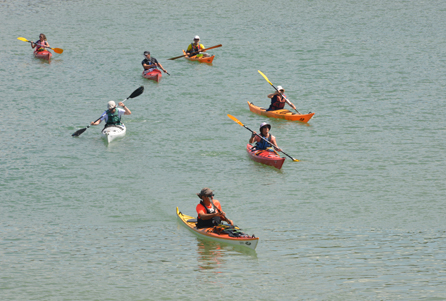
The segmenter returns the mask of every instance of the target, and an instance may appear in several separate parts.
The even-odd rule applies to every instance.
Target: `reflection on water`
[[[219,267],[224,262],[222,249],[220,244],[216,242],[203,240],[197,238],[198,242],[197,245],[198,261],[198,265],[199,269],[214,269]]]
[[[257,258],[257,254],[256,251],[242,246],[234,246],[230,245],[200,238],[197,237],[197,242],[198,264],[199,270],[207,270],[219,268],[223,268],[225,261],[225,257],[229,256],[240,255],[247,255],[253,258]]]

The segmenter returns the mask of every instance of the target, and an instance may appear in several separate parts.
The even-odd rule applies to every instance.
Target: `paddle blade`
[[[64,50],[60,48],[51,48],[53,51],[59,54],[62,54]]]
[[[267,75],[264,75],[259,69],[258,71],[265,79],[270,85],[273,85],[266,76]]]
[[[142,94],[144,90],[144,86],[141,86],[133,92],[128,98],[134,98]]]
[[[29,42],[26,38],[22,37],[18,37],[17,39],[25,42]]]
[[[229,114],[227,114],[228,117],[237,123],[242,126],[244,126],[243,123],[241,123],[238,119],[233,116]]]
[[[77,137],[81,135],[81,134],[87,130],[87,128],[82,128],[84,129],[81,129],[72,134],[73,137]]]

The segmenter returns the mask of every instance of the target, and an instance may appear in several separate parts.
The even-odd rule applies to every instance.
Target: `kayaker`
[[[31,42],[31,46],[33,49],[36,48],[36,51],[39,52],[45,50],[45,48],[51,47],[50,46],[48,42],[46,37],[42,32],[39,36],[39,40],[38,40],[35,42]]]
[[[226,220],[230,225],[234,225],[232,221],[226,218],[225,213],[222,211],[221,206],[219,201],[213,199],[214,194],[212,190],[208,188],[203,188],[197,195],[201,200],[199,204],[195,207],[198,215],[197,220],[197,228],[206,228],[213,227],[217,225],[221,224],[221,220]]]
[[[268,132],[271,130],[271,125],[265,122],[264,122],[260,124],[260,130],[259,128],[260,135],[266,140],[264,140],[259,137],[255,131],[254,130],[249,142],[251,144],[255,142],[256,142],[256,144],[255,148],[258,150],[268,150],[273,151],[271,148],[271,143],[278,151],[282,151],[281,150],[277,145],[276,140],[276,138]],[[264,141],[267,140],[268,142]]]
[[[285,99],[286,96],[283,93],[286,91],[281,87],[283,86],[279,86],[278,85],[277,90],[279,90],[274,93],[268,94],[267,97],[271,99],[271,103],[269,108],[265,111],[271,111],[283,109],[285,105],[286,100]],[[296,109],[295,105],[290,102],[291,107],[296,110]]]
[[[122,103],[124,102],[120,102],[117,104],[123,108],[124,109],[118,108],[117,109],[115,102],[113,101],[109,101],[107,105],[107,109],[102,115],[100,119],[96,121],[97,122],[93,121],[89,124],[93,125],[97,125],[100,124],[103,119],[106,123],[105,127],[113,125],[121,125],[121,119],[122,115],[131,115],[131,111]]]
[[[144,55],[146,58],[141,62],[144,69],[144,75],[152,71],[158,67],[165,73],[167,73],[167,72],[163,67],[157,60],[156,58],[152,57],[149,51],[144,51]]]
[[[210,57],[210,55],[206,53],[202,53],[206,51],[204,46],[198,42],[200,42],[200,37],[197,35],[196,35],[193,40],[193,44],[192,42],[188,47],[186,51],[186,53],[190,58],[190,56],[205,57]]]

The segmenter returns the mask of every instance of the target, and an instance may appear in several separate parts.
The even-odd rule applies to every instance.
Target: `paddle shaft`
[[[214,208],[216,208],[216,209],[218,212],[219,213],[222,215],[222,219],[227,222],[230,223],[228,218],[223,214],[222,213],[220,209],[216,206],[215,206],[213,201],[213,197],[211,197],[213,196],[209,197],[209,199]]]
[[[217,48],[222,46],[222,44],[221,44],[207,48],[204,49],[198,52],[193,53],[189,56],[192,56],[198,54],[200,52],[201,52],[212,49]],[[169,60],[174,60],[180,58],[181,58],[187,55],[188,54],[184,55],[183,55],[176,57],[168,59]]]

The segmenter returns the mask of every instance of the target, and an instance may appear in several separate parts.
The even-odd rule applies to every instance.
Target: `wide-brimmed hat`
[[[207,188],[203,188],[200,192],[201,193],[197,193],[197,196],[201,198],[203,196],[207,196],[209,197],[214,195],[212,190],[211,189],[206,187]]]
[[[260,131],[261,133],[261,129],[266,126],[270,129],[268,130],[271,130],[271,125],[265,122],[262,122],[260,125]]]
[[[110,110],[116,107],[116,103],[112,100],[108,102],[107,107],[109,110]]]
[[[277,86],[277,90],[279,91],[284,90],[282,86]]]

